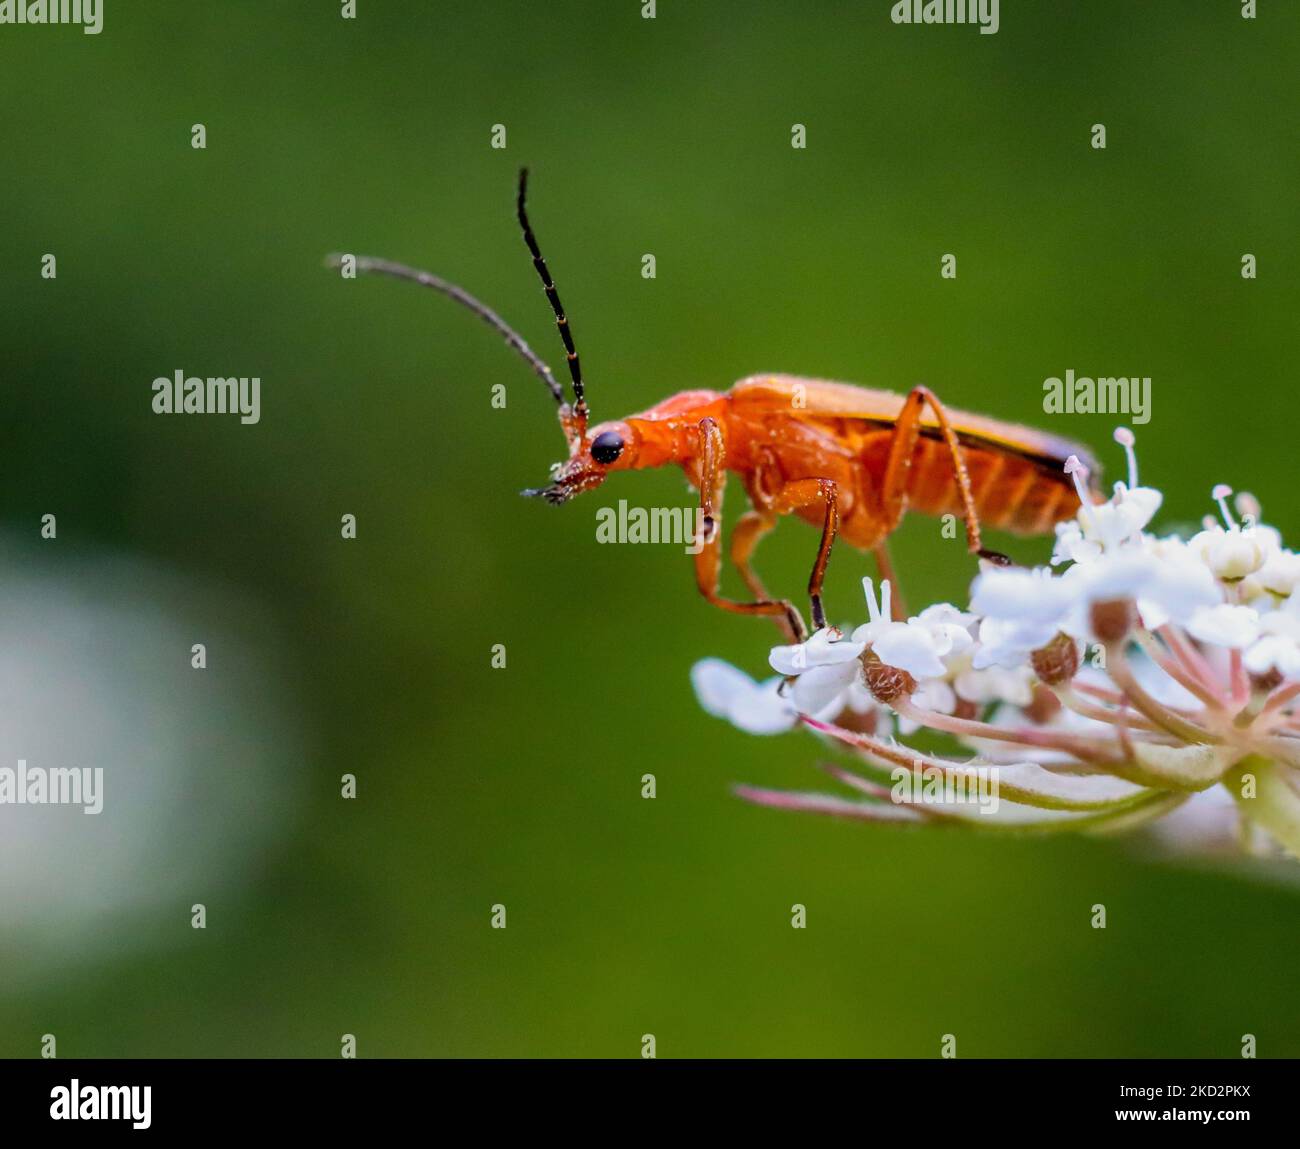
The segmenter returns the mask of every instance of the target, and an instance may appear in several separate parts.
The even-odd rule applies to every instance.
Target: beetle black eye
[[[613,431],[605,431],[598,435],[591,444],[590,451],[591,458],[596,462],[605,465],[611,464],[618,459],[623,449],[624,444],[620,435]]]

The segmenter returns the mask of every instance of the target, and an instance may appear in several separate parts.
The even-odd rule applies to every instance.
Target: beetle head
[[[571,441],[571,452],[569,460],[553,465],[551,481],[547,486],[523,491],[524,496],[544,498],[553,505],[559,505],[584,492],[599,486],[610,472],[634,468],[638,449],[638,439],[634,428],[627,422],[611,421],[592,428],[590,433]]]

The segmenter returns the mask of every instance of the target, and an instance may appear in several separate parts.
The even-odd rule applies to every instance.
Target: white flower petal
[[[1008,621],[987,617],[979,625],[979,644],[972,657],[972,666],[976,671],[995,666],[1010,670],[1023,666],[1031,652],[1045,645],[1053,639],[1060,628],[1054,620],[1044,623]]]
[[[1259,638],[1259,613],[1250,607],[1222,603],[1216,606],[1198,608],[1187,622],[1187,631],[1202,642],[1231,649],[1243,649]]]
[[[1035,677],[1030,669],[1022,663],[1013,669],[991,666],[987,668],[968,668],[958,675],[954,684],[957,696],[981,706],[996,702],[1005,702],[1018,707],[1029,706],[1033,696],[1032,688]]]
[[[1180,561],[1163,561],[1159,563],[1154,578],[1148,585],[1140,602],[1156,607],[1175,622],[1184,623],[1199,609],[1216,606],[1223,601],[1223,592],[1208,568],[1186,556]]]
[[[936,651],[934,639],[930,632],[923,626],[907,623],[890,625],[872,644],[873,652],[886,664],[906,671],[915,678],[939,677],[945,673],[945,666]]]
[[[1087,603],[1092,603],[1136,598],[1154,582],[1158,573],[1159,563],[1153,556],[1141,550],[1125,550],[1108,555],[1091,564],[1074,566],[1061,579]]]
[[[798,723],[797,713],[790,701],[778,693],[781,686],[781,679],[772,679],[757,685],[752,692],[739,695],[733,702],[727,717],[733,725],[745,732],[757,735],[772,735],[786,732],[794,728]]]
[[[846,664],[817,666],[802,674],[795,680],[790,695],[797,710],[803,713],[816,715],[831,708],[835,702],[847,703],[847,698],[842,698],[859,675],[860,665],[856,661]],[[837,705],[834,709],[837,714],[841,706]]]
[[[725,719],[746,732],[757,734],[776,734],[792,729],[797,724],[797,713],[791,703],[777,693],[782,681],[774,678],[760,685],[748,675],[720,659],[710,658],[696,663],[689,674],[701,707],[715,717]]]
[[[690,679],[701,707],[712,716],[726,719],[733,699],[742,691],[751,690],[757,685],[751,677],[722,659],[708,658],[695,663],[690,672]]]
[[[1032,571],[1002,568],[993,568],[980,573],[972,587],[972,609],[978,616],[1044,624],[1055,623],[1069,607],[1073,590],[1044,569]]]
[[[956,708],[957,698],[952,687],[944,679],[932,678],[922,682],[911,698],[913,704],[923,709],[943,714],[951,715]]]
[[[829,627],[815,632],[805,643],[774,647],[769,654],[769,663],[774,670],[785,676],[799,675],[814,667],[851,662],[859,656],[864,648],[864,643],[845,640],[838,629]]]
[[[1265,635],[1249,647],[1243,655],[1243,664],[1246,670],[1255,675],[1262,675],[1274,670],[1288,678],[1300,678],[1300,645],[1292,637],[1280,635]]]

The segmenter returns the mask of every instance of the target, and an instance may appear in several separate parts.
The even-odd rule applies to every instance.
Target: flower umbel
[[[1124,830],[1159,819],[1165,833],[1205,845],[1231,842],[1251,852],[1285,851],[1300,858],[1300,556],[1284,547],[1278,532],[1259,523],[1259,507],[1248,495],[1236,498],[1239,521],[1228,507],[1229,488],[1213,488],[1222,517],[1189,540],[1147,533],[1163,498],[1157,489],[1139,486],[1133,435],[1125,428],[1115,434],[1128,456],[1129,474],[1104,504],[1088,502],[1083,466],[1072,458],[1067,465],[1085,498],[1075,519],[1059,525],[1051,566],[1032,570],[981,564],[966,611],[941,602],[904,621],[891,617],[891,584],[864,579],[868,621],[849,633],[825,628],[800,645],[774,648],[769,662],[780,677],[760,686],[727,664],[708,659],[692,673],[705,709],[755,733],[779,733],[801,725],[855,753],[861,770],[826,767],[855,797],[740,788],[741,795],[757,804],[878,821],[971,826],[1003,831]],[[898,740],[925,728],[965,744],[974,756],[958,759],[918,750]]]

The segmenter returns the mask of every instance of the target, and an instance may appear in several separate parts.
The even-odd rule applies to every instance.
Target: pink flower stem
[[[1138,683],[1125,654],[1122,642],[1113,642],[1106,645],[1107,669],[1112,679],[1119,685],[1134,707],[1152,722],[1187,743],[1200,744],[1219,744],[1223,739],[1204,728],[1183,718],[1155,699]]]
[[[1249,683],[1244,671],[1242,660],[1242,652],[1238,649],[1231,649],[1230,654],[1230,678],[1232,686],[1232,700],[1234,705],[1241,706],[1247,702],[1250,694]]]
[[[930,756],[891,744],[873,736],[844,728],[831,723],[824,722],[806,714],[800,714],[800,721],[811,728],[866,751],[871,755],[892,763],[903,766],[915,772],[928,766],[944,769],[951,765]]]
[[[1137,631],[1137,639],[1143,649],[1164,672],[1207,705],[1220,710],[1224,705],[1224,699],[1218,692],[1210,689],[1182,662],[1166,654],[1148,632]]]
[[[1174,624],[1167,624],[1159,628],[1157,632],[1180,662],[1217,696],[1222,697],[1221,685],[1213,669],[1193,643]]]
[[[1121,707],[1129,705],[1127,698],[1120,692],[1081,681],[1076,678],[1070,684],[1072,689],[1079,692],[1101,700],[1115,707]],[[1180,707],[1168,706],[1171,711],[1184,717],[1191,718],[1195,712]]]
[[[1097,706],[1079,697],[1068,684],[1054,689],[1057,696],[1068,709],[1084,717],[1117,726],[1122,744],[1129,729],[1136,725],[1138,729],[1150,732],[1158,730],[1156,726],[1143,716],[1134,714],[1124,708],[1124,700],[1122,696],[1116,696],[1116,707],[1112,709]]]
[[[1027,728],[1006,728],[975,720],[962,719],[917,707],[908,699],[900,698],[891,703],[898,713],[922,725],[960,737],[992,740],[1060,751],[1088,761],[1107,761],[1116,757],[1114,748],[1101,741],[1052,731]]]
[[[1121,692],[1113,690],[1090,683],[1080,681],[1076,679],[1070,683],[1072,689],[1117,706],[1125,704],[1125,699]]]
[[[1280,709],[1300,695],[1300,682],[1294,682],[1277,687],[1268,698],[1260,714],[1270,714]]]

